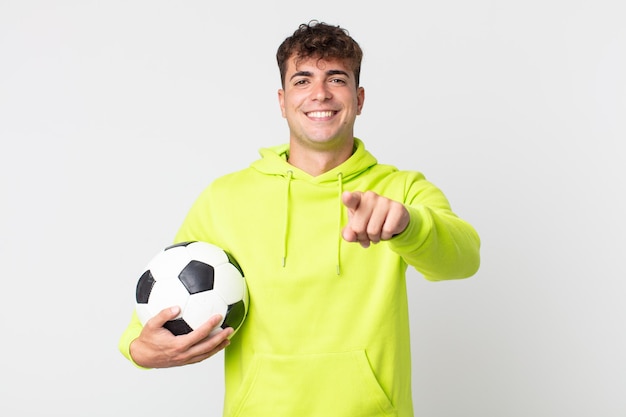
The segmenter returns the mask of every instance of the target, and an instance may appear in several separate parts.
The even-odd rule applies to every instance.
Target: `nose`
[[[313,100],[322,101],[329,100],[332,96],[330,90],[325,82],[319,82],[314,85],[311,96]]]

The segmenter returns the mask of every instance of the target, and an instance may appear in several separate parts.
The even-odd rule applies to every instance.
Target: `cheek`
[[[283,117],[287,117],[289,115],[294,115],[297,111],[297,107],[293,99],[290,99],[286,100],[282,100],[281,107],[281,112],[283,116]]]
[[[281,108],[281,112],[283,117],[286,118],[294,114],[293,107],[290,106],[289,102],[285,102],[287,103],[283,103],[283,105]]]

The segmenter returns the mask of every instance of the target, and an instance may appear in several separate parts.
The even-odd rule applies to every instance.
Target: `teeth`
[[[331,117],[333,113],[332,111],[314,111],[316,112],[312,112],[308,113],[308,116],[314,118],[318,118]]]

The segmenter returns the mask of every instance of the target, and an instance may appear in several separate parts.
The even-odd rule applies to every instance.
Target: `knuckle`
[[[378,195],[374,192],[370,190],[364,192],[362,198],[368,201],[370,201],[376,198]]]
[[[370,237],[375,237],[379,235],[380,233],[380,232],[379,228],[374,225],[370,224],[367,228],[367,235]]]

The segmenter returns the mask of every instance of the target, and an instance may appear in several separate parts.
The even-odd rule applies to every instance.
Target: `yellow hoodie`
[[[408,309],[405,274],[409,264],[430,280],[465,278],[475,274],[479,265],[479,237],[472,226],[454,214],[442,192],[417,172],[398,171],[394,166],[378,164],[359,139],[355,139],[355,152],[345,163],[319,176],[313,177],[287,163],[288,145],[261,150],[261,158],[245,169],[217,179],[196,199],[174,241],[201,240],[216,244],[232,254],[244,270],[250,295],[248,316],[225,352],[226,390],[224,416],[233,417],[413,417]],[[341,201],[341,192],[369,190],[404,203],[410,214],[410,224],[404,232],[387,241],[366,248],[341,240],[341,230],[348,220],[346,210]],[[120,349],[127,358],[130,343],[140,332],[141,326],[134,315],[120,342]]]

